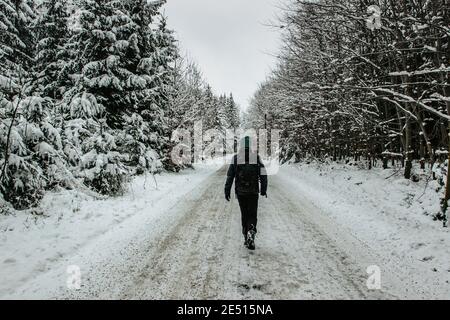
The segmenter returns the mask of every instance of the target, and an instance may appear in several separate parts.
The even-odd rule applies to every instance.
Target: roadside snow
[[[132,182],[126,195],[105,200],[97,200],[76,191],[65,190],[47,194],[38,208],[20,212],[12,211],[11,215],[0,215],[0,298],[39,298],[52,297],[53,292],[66,286],[67,266],[78,265],[82,271],[92,269],[100,253],[113,256],[115,251],[129,243],[138,233],[160,233],[171,221],[170,207],[217,170],[223,164],[216,162],[196,166],[196,170],[186,170],[178,174],[166,173],[152,177],[151,175],[138,177]],[[121,257],[116,255],[116,259],[127,259],[126,255]]]
[[[401,170],[397,175],[393,169],[374,168],[370,170],[360,169],[356,167],[342,164],[319,165],[315,164],[287,165],[280,170],[279,177],[293,191],[306,198],[336,223],[335,227],[348,229],[351,233],[395,267],[414,283],[421,287],[427,294],[443,298],[450,297],[450,234],[448,228],[442,228],[442,222],[433,220],[432,216],[439,211],[439,198],[441,194],[436,192],[437,182],[432,180],[427,185],[424,179],[417,183],[403,179]]]

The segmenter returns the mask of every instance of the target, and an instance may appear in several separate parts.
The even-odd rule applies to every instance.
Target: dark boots
[[[245,236],[245,240],[244,245],[250,250],[255,250],[255,238],[256,232],[254,226],[252,225]]]

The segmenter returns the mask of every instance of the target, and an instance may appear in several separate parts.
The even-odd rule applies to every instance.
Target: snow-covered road
[[[157,299],[161,298],[178,299],[391,299],[424,297],[422,290],[415,288],[414,280],[401,274],[406,272],[401,267],[383,263],[384,259],[351,234],[350,230],[337,225],[304,197],[295,192],[295,186],[287,174],[276,175],[270,178],[269,198],[260,198],[259,221],[259,232],[257,238],[257,251],[251,252],[243,247],[240,224],[240,215],[237,200],[229,204],[224,202],[222,192],[225,170],[221,169],[200,188],[189,195],[189,203],[179,203],[179,210],[185,211],[183,218],[155,245],[151,243],[144,268],[140,270],[135,280],[119,297],[130,299]],[[368,290],[367,283],[369,266],[380,267],[382,284],[381,290]]]
[[[207,176],[187,193],[175,199],[157,219],[136,221],[128,226],[122,226],[125,234],[118,232],[98,239],[59,266],[27,283],[8,297],[96,299],[334,299],[392,299],[415,298],[445,298],[445,287],[428,290],[427,278],[421,278],[421,272],[406,260],[397,260],[364,241],[350,228],[341,224],[317,207],[299,190],[288,170],[269,178],[269,197],[260,199],[258,230],[256,241],[256,251],[252,252],[244,248],[241,234],[239,208],[235,198],[229,203],[223,199],[223,188],[226,171],[224,167],[211,175]],[[81,266],[82,285],[80,290],[69,290],[65,285],[65,269],[68,263]],[[369,266],[375,266],[381,270],[381,290],[368,290],[367,283]]]
[[[251,252],[243,247],[240,224],[239,208],[236,201],[230,204],[224,202],[222,192],[225,170],[220,170],[217,174],[209,179],[201,189],[192,193],[188,203],[180,203],[180,210],[185,210],[185,215],[156,245],[152,244],[143,269],[139,271],[139,275],[120,297],[125,298],[154,299],[162,298],[179,299],[291,299],[328,298],[359,298],[384,296],[369,292],[365,286],[365,271],[351,263],[351,258],[320,229],[324,227],[317,225],[310,218],[312,208],[297,202],[286,192],[280,179],[276,177],[270,183],[270,198],[261,200],[259,220],[259,233],[257,239],[257,251]]]

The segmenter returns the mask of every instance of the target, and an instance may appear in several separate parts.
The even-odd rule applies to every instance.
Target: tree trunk
[[[405,161],[405,166],[404,175],[405,179],[411,179],[412,163],[412,152],[411,148],[412,140],[411,120],[409,114],[405,113],[406,120],[405,121],[405,142],[404,146],[405,156],[404,155]],[[412,96],[411,87],[407,84],[410,80],[408,76],[402,76],[402,83],[406,84],[405,93],[407,96]],[[411,111],[410,102],[405,102],[405,108],[407,111]]]
[[[410,179],[411,177],[412,166],[411,147],[411,123],[409,119],[406,120],[405,129],[405,166],[404,175],[405,179]]]
[[[443,226],[446,227],[448,226],[447,212],[448,202],[450,199],[450,137],[449,135],[447,138],[448,145],[447,172],[446,187],[444,200],[443,207],[444,216],[443,221]],[[449,97],[450,95],[450,90],[448,87],[444,87],[443,92],[445,97]],[[446,104],[447,112],[450,116],[450,103],[447,99]],[[448,121],[448,134],[450,135],[450,121]]]
[[[420,142],[419,150],[420,156],[420,168],[425,171],[425,149],[423,140],[421,137]]]

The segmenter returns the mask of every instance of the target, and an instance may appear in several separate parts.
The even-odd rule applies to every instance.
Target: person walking
[[[250,137],[246,136],[241,141],[239,151],[233,158],[227,172],[227,177],[225,185],[225,199],[230,202],[231,194],[231,188],[235,180],[235,191],[239,204],[241,212],[242,228],[242,232],[244,236],[244,245],[250,250],[255,250],[255,238],[257,231],[257,215],[259,195],[267,197],[267,190],[268,182],[266,170],[258,154],[254,145],[252,145]]]

